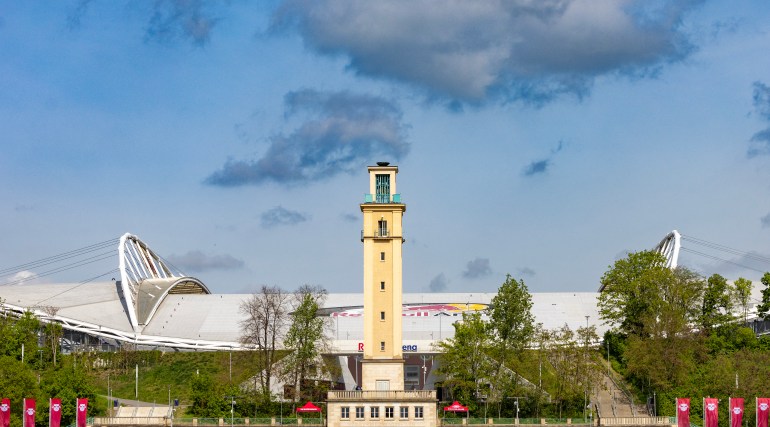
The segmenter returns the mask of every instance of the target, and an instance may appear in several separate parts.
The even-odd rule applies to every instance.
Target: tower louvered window
[[[390,203],[390,175],[376,174],[376,203]]]

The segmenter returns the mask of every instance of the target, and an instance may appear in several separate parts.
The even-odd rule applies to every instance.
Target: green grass
[[[149,354],[140,355],[134,364],[125,363],[120,367],[110,367],[94,369],[95,383],[99,394],[107,396],[108,382],[113,398],[135,400],[136,377],[135,372],[138,364],[138,400],[148,402],[156,402],[160,405],[168,404],[169,392],[172,400],[178,397],[181,405],[189,405],[190,385],[192,378],[199,373],[208,375],[217,383],[226,384],[230,382],[230,366],[232,366],[232,382],[237,385],[252,376],[256,372],[246,352],[173,352]],[[232,355],[232,365],[229,359]]]

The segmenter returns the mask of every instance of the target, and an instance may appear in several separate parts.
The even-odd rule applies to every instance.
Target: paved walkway
[[[632,403],[623,391],[618,389],[614,382],[604,373],[602,380],[602,386],[599,387],[592,399],[598,407],[599,417],[607,418],[612,417],[647,417],[648,415],[644,405],[632,405]]]

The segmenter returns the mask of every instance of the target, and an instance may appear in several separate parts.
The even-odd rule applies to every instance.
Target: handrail
[[[636,409],[634,402],[633,397],[629,391],[625,387],[621,387],[616,381],[612,374],[607,375],[617,390],[621,391],[628,400],[630,404],[632,411],[633,416],[635,417],[637,416]],[[614,393],[613,395],[613,415],[616,415]]]

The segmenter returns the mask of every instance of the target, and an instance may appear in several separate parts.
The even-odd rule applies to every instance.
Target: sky
[[[215,293],[247,293],[266,285],[292,290],[306,284],[322,286],[330,292],[360,292],[362,284],[361,204],[368,189],[367,166],[383,160],[399,166],[398,189],[408,208],[404,217],[404,292],[495,292],[508,274],[525,282],[531,292],[595,291],[608,266],[631,251],[651,249],[674,228],[685,236],[680,263],[703,274],[758,280],[770,263],[770,2],[666,0],[349,1],[72,0],[53,2],[0,2],[0,283],[74,282],[115,277],[117,256],[53,274],[47,265],[28,263],[114,239],[129,231],[186,274],[199,278]]]

